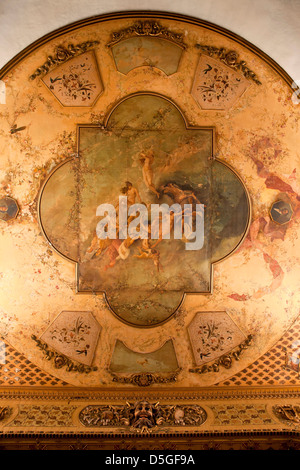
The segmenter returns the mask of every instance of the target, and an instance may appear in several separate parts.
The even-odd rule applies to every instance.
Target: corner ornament
[[[213,57],[218,59],[225,64],[236,71],[240,71],[246,78],[251,80],[258,85],[262,85],[256,74],[251,70],[250,70],[245,61],[239,59],[239,55],[236,51],[228,50],[224,48],[219,48],[212,46],[208,45],[196,44],[195,47],[199,49],[208,56]]]
[[[13,410],[9,407],[0,407],[0,422],[4,420],[7,417],[11,415],[12,411]]]
[[[29,78],[31,81],[38,77],[46,74],[55,67],[64,63],[70,59],[84,53],[92,48],[98,44],[99,44],[99,41],[87,41],[76,45],[70,44],[65,47],[61,46],[57,47],[53,55],[49,55],[45,63],[38,67],[35,71]]]
[[[285,422],[286,423],[293,426],[299,426],[300,424],[300,406],[296,405],[276,405],[273,409],[273,410],[275,414],[280,420]]]
[[[162,27],[157,21],[149,20],[145,21],[139,21],[135,23],[129,27],[116,32],[113,32],[110,41],[107,45],[109,48],[113,46],[123,40],[126,39],[137,36],[143,36],[158,37],[163,39],[167,39],[180,45],[181,47],[186,48],[186,46],[183,41],[183,34],[175,33],[166,28]]]
[[[37,347],[43,352],[45,357],[47,361],[52,361],[55,368],[60,369],[65,368],[67,372],[76,372],[88,374],[89,373],[97,370],[97,366],[89,366],[75,362],[63,354],[57,352],[49,348],[48,344],[39,339],[34,335],[30,336],[34,342],[35,341]]]
[[[234,360],[239,360],[242,353],[246,349],[252,344],[253,335],[248,335],[247,339],[243,342],[236,348],[232,351],[219,357],[219,358],[212,363],[203,365],[200,367],[193,368],[189,370],[192,373],[196,373],[203,374],[209,372],[215,372],[215,373],[220,371],[220,367],[224,367],[226,369],[231,369]]]

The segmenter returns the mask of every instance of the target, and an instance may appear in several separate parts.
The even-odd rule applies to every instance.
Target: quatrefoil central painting
[[[123,321],[135,326],[155,326],[169,319],[183,302],[187,293],[206,294],[212,292],[213,276],[213,264],[232,253],[244,237],[249,222],[249,203],[246,189],[235,171],[223,162],[214,158],[215,129],[211,127],[190,127],[177,106],[165,97],[154,94],[143,93],[130,96],[115,105],[103,125],[77,125],[77,139],[78,151],[75,157],[55,168],[45,183],[40,197],[40,219],[45,234],[53,247],[60,253],[76,263],[76,284],[78,293],[103,294],[111,310]],[[159,234],[154,240],[149,229],[147,238],[119,238],[119,206],[120,196],[127,196],[127,205],[142,204],[147,207],[178,204],[182,207],[203,207],[202,217],[204,240],[199,249],[185,249],[190,242],[182,230],[182,238],[175,238],[171,226],[169,239],[162,237],[162,219]],[[101,219],[97,213],[97,208],[103,204],[109,204],[116,208],[116,238],[100,239],[95,228]],[[135,217],[128,215],[128,223]],[[152,223],[149,214],[148,227]]]

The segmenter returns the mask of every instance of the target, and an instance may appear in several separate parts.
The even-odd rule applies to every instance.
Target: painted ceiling
[[[68,415],[67,429],[113,428],[141,430],[164,423],[165,432],[179,425],[200,429],[223,429],[235,423],[224,403],[200,408],[199,400],[178,409],[171,419],[165,404],[146,421],[127,417],[126,398],[142,396],[145,403],[154,396],[162,402],[173,393],[178,400],[205,395],[209,389],[233,396],[236,385],[259,394],[256,387],[297,387],[299,383],[299,218],[300,214],[298,97],[287,74],[270,58],[243,39],[208,23],[169,14],[130,13],[88,19],[57,31],[35,43],[1,70],[5,93],[0,106],[0,184],[0,289],[0,386],[9,412],[2,414],[0,426],[14,432],[38,425],[30,417],[30,405],[20,404],[18,410],[10,404],[11,393],[39,390],[42,398],[58,388],[62,394],[74,391],[108,399],[116,407],[114,417],[103,404],[66,405],[63,400],[59,413]],[[203,244],[197,249],[188,249],[189,237],[135,239],[129,236],[103,240],[99,238],[100,205],[109,204],[116,208],[120,223],[120,196],[126,196],[130,206],[138,202],[146,207],[161,204],[203,208]],[[252,425],[282,430],[282,414],[264,403]],[[58,417],[44,425],[59,430]],[[297,394],[289,400],[296,407]],[[149,219],[144,223],[149,234]],[[285,414],[285,425],[291,425]]]

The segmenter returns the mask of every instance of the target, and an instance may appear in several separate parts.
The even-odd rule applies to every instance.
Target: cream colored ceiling
[[[109,4],[104,0],[46,0],[42,2],[38,0],[27,0],[25,9],[19,7],[19,0],[12,0],[1,3],[0,17],[1,35],[0,68],[19,52],[30,44],[44,35],[58,28],[90,16],[128,10],[138,10],[167,11],[195,17],[220,25],[241,36],[251,42],[269,55],[283,67],[294,80],[300,79],[300,65],[298,47],[300,40],[300,28],[298,19],[300,15],[300,5],[298,0],[254,0],[208,0],[204,2],[196,0],[187,0],[183,2],[179,0],[112,0]]]
[[[29,76],[62,41],[56,37],[27,57],[4,78],[7,86],[7,103],[2,116],[2,189],[19,201],[20,213],[1,233],[1,247],[3,275],[1,279],[5,294],[2,298],[1,334],[9,359],[1,365],[1,385],[17,385],[19,380],[28,385],[92,388],[96,390],[118,390],[126,396],[136,389],[131,375],[126,374],[129,384],[113,376],[108,368],[118,341],[123,340],[141,363],[139,354],[157,353],[167,340],[172,340],[180,368],[175,383],[159,384],[155,396],[166,389],[166,394],[184,387],[193,393],[220,384],[225,387],[245,385],[250,387],[299,384],[298,372],[293,368],[284,369],[286,360],[290,360],[298,346],[299,331],[297,320],[299,313],[299,253],[298,248],[299,226],[299,183],[297,179],[299,160],[299,110],[292,100],[290,86],[274,69],[252,51],[217,32],[190,26],[184,30],[180,22],[169,20],[165,22],[169,29],[183,32],[188,46],[184,64],[174,76],[167,77],[145,67],[125,76],[119,75],[105,46],[113,32],[122,28],[123,24],[116,21],[97,29],[95,25],[63,37],[66,44],[100,38],[100,45],[95,47],[105,91],[95,103],[93,109],[70,110],[62,106],[39,79],[29,80]],[[144,330],[125,325],[112,315],[101,297],[75,295],[75,267],[56,253],[41,234],[35,205],[41,185],[57,163],[62,163],[72,156],[76,147],[75,128],[79,121],[84,124],[104,120],[108,110],[129,94],[138,93],[146,88],[151,94],[165,94],[179,106],[188,122],[196,126],[213,126],[217,129],[216,144],[217,155],[237,171],[249,192],[252,209],[250,232],[240,249],[232,256],[215,266],[212,296],[187,296],[182,307],[171,320],[155,329]],[[190,93],[200,52],[194,45],[200,36],[209,44],[234,49],[259,78],[261,85],[253,81],[239,99],[224,110],[203,109]],[[92,312],[100,326],[99,340],[94,351],[93,362],[98,368],[85,375],[75,368],[66,371],[66,365],[54,360],[56,355],[46,349],[40,341],[62,312]],[[253,335],[253,342],[239,343],[246,347],[217,368],[213,367],[204,373],[197,369],[189,331],[199,312],[223,314],[223,322],[231,319],[237,331]],[[252,27],[247,31],[231,2],[227,2],[228,24],[224,24],[224,1],[214,13],[209,3],[204,11],[208,20],[216,22],[223,11],[223,26],[235,25],[234,30],[261,47],[280,63],[288,66],[290,74],[297,73],[296,54],[286,55],[287,42],[280,48],[282,35],[278,35],[276,53],[271,54],[261,8],[255,27],[252,12],[248,20]],[[50,16],[45,29],[36,18],[43,13],[33,1],[25,16],[20,21],[29,18],[28,26],[32,25],[30,12],[35,9],[35,33],[28,27],[27,34],[14,43],[21,49],[33,40],[63,24],[87,16],[78,8],[75,17],[61,7],[59,15]],[[270,217],[270,209],[278,198],[289,201],[293,208],[293,218],[290,224],[275,230]],[[30,425],[30,407],[22,406],[18,409],[13,407],[13,413],[4,423],[20,429]],[[82,430],[78,421],[80,408],[69,406],[70,425]],[[272,2],[275,9],[269,20],[276,27],[283,2]],[[281,423],[272,415],[272,420],[265,416],[259,424],[266,430],[271,422],[281,429]],[[208,427],[214,427],[213,415],[214,405],[210,404]],[[282,33],[298,35],[296,27]],[[291,23],[290,13],[280,18]],[[17,124],[25,128],[14,133]],[[151,398],[152,385],[145,392]],[[65,315],[65,327],[71,316]],[[184,7],[189,10],[193,6],[191,2]],[[6,9],[6,20],[12,17]],[[5,32],[10,23],[5,21]],[[76,408],[76,417],[70,418]],[[272,414],[270,404],[267,412]],[[60,361],[65,350],[61,350]]]

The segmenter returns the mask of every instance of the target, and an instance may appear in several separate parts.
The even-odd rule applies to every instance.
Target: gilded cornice
[[[45,400],[90,401],[111,401],[134,400],[144,398],[146,395],[148,400],[158,400],[162,401],[177,400],[181,401],[192,400],[197,401],[209,400],[220,401],[254,399],[260,400],[271,399],[300,399],[300,387],[293,386],[279,387],[275,386],[257,387],[219,387],[203,388],[202,390],[165,388],[161,389],[157,388],[137,389],[121,388],[107,388],[106,390],[94,388],[86,388],[82,389],[72,386],[68,386],[63,388],[59,387],[52,388],[30,387],[0,387],[0,400]]]

